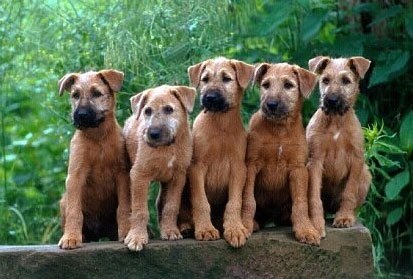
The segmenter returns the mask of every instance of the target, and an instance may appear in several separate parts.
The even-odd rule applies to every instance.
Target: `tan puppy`
[[[99,72],[75,73],[67,74],[59,80],[59,94],[62,95],[65,90],[69,91],[71,99],[73,122],[77,129],[71,141],[68,172],[66,183],[66,192],[60,202],[63,235],[59,242],[59,247],[66,249],[73,249],[82,246],[82,241],[96,241],[103,237],[107,237],[112,240],[118,239],[122,242],[129,229],[130,202],[129,189],[128,160],[122,131],[115,117],[115,92],[120,90],[123,80],[123,73],[115,70],[103,70]]]
[[[181,239],[182,237],[177,226],[177,220],[183,187],[185,183],[187,169],[190,163],[192,154],[192,142],[188,120],[188,114],[192,111],[196,92],[194,88],[182,86],[162,86],[155,88],[149,89],[131,98],[133,114],[125,123],[124,131],[129,155],[133,165],[130,173],[131,181],[132,207],[131,228],[124,242],[129,249],[136,251],[142,250],[144,245],[148,243],[148,236],[147,227],[149,216],[147,200],[149,184],[152,180],[161,181],[161,190],[157,201],[159,222],[162,239],[172,240]]]
[[[214,226],[221,230],[223,223],[224,237],[232,247],[239,247],[244,245],[249,234],[243,225],[241,219],[242,193],[245,181],[246,169],[245,165],[246,135],[240,115],[240,110],[243,93],[252,78],[254,67],[243,62],[220,57],[202,62],[188,68],[189,77],[192,85],[200,90],[202,104],[204,111],[199,114],[195,120],[193,130],[194,151],[192,164],[189,170],[189,179],[193,220],[195,228],[195,239],[200,240],[214,240],[219,238],[219,232]]]
[[[250,130],[248,135],[247,162],[247,180],[244,193],[243,214],[243,223],[252,233],[254,213],[259,226],[263,227],[269,220],[279,223],[289,223],[291,219],[296,239],[302,242],[314,245],[318,245],[320,241],[320,236],[313,226],[308,216],[307,188],[308,176],[306,165],[308,154],[304,128],[302,122],[301,111],[304,98],[308,98],[315,85],[316,75],[295,65],[290,65],[286,63],[272,64],[263,63],[258,66],[254,75],[254,82],[260,87],[261,97],[260,110],[253,115],[250,121]],[[254,201],[254,192],[256,201]]]
[[[371,180],[371,176],[364,161],[364,139],[360,123],[353,109],[359,90],[359,81],[363,78],[369,67],[370,61],[362,57],[332,59],[328,57],[319,56],[309,61],[310,70],[320,75],[320,107],[312,117],[307,128],[307,140],[309,144],[310,156],[308,166],[310,179],[309,202],[309,208],[311,220],[318,231],[325,237],[323,205],[327,212],[336,213],[333,226],[338,227],[348,227],[353,226],[355,219],[355,209],[364,202]]]

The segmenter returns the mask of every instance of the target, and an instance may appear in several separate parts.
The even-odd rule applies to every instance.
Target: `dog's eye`
[[[270,82],[266,81],[260,85],[265,89],[268,89],[270,86]]]
[[[351,83],[351,80],[348,78],[347,77],[343,77],[342,79],[342,83],[345,85],[347,85]]]
[[[323,84],[328,85],[330,83],[330,79],[328,78],[323,78],[322,81]]]
[[[100,91],[96,90],[95,89],[92,93],[92,96],[95,98],[101,97],[103,95]]]
[[[201,81],[205,83],[207,83],[209,80],[208,76],[203,76],[205,77],[202,77]]]
[[[80,95],[81,94],[77,91],[76,91],[72,94],[72,98],[77,99],[79,99]]]
[[[223,80],[224,83],[228,83],[228,82],[232,81],[232,78],[231,78],[227,76],[223,76],[222,80]]]
[[[144,110],[144,114],[147,116],[151,116],[152,112],[152,109],[149,107]]]
[[[168,106],[163,107],[163,112],[166,114],[171,114],[173,112],[173,108],[171,106],[167,105]]]
[[[284,88],[286,89],[290,89],[294,87],[294,86],[291,82],[287,81],[285,81],[284,84]]]

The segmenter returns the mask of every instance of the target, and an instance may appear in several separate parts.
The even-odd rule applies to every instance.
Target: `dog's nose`
[[[269,111],[273,111],[277,110],[278,106],[279,106],[279,102],[274,100],[271,100],[266,103],[267,108]]]
[[[214,92],[210,93],[207,93],[205,96],[205,100],[208,102],[215,102],[217,101],[219,97],[218,93]]]
[[[156,127],[151,127],[148,129],[148,133],[149,137],[153,140],[156,140],[160,138],[161,134],[161,129]]]
[[[331,106],[336,106],[338,104],[338,100],[339,101],[337,96],[333,95],[332,95],[326,98],[326,100],[328,105]]]
[[[90,114],[90,110],[89,112],[88,108],[79,108],[76,112],[76,116],[77,116],[79,120],[84,120],[88,119],[88,118]]]

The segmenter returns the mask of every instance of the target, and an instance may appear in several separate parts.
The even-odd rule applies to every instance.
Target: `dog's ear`
[[[137,118],[139,118],[142,108],[145,106],[149,92],[152,90],[150,89],[148,89],[144,91],[137,94],[130,98],[131,109],[132,109],[133,114],[137,114]]]
[[[58,81],[59,92],[59,96],[61,96],[65,90],[67,90],[69,91],[72,85],[73,85],[77,78],[79,74],[75,73],[69,73],[65,75]]]
[[[271,65],[268,63],[263,63],[256,65],[253,77],[253,84],[255,84],[259,86],[261,86],[261,82],[263,77],[266,73]]]
[[[234,67],[236,71],[236,76],[239,84],[242,89],[245,90],[248,86],[253,77],[254,71],[254,66],[238,60],[230,59],[231,63]]]
[[[190,81],[190,85],[196,88],[199,86],[200,80],[201,75],[203,70],[204,70],[206,65],[205,64],[206,62],[204,61],[189,67],[188,68],[188,74]]]
[[[182,86],[174,86],[171,92],[180,102],[188,113],[191,113],[193,109],[195,100],[196,93],[196,89],[192,87]]]
[[[103,81],[103,82],[107,84],[113,92],[117,92],[121,89],[124,77],[124,73],[116,70],[110,69],[108,70],[103,70],[98,72],[98,74]]]
[[[325,56],[318,56],[314,58],[309,60],[308,65],[310,71],[317,74],[321,74],[324,70],[328,64],[331,60],[329,57]]]
[[[371,61],[363,57],[357,56],[359,57],[351,57],[349,60],[349,66],[352,71],[362,79],[363,79],[370,66]]]
[[[301,94],[304,98],[308,98],[313,90],[316,84],[317,79],[317,75],[307,70],[295,65],[294,67],[293,65],[293,70],[295,74],[297,77],[299,85],[299,89]]]

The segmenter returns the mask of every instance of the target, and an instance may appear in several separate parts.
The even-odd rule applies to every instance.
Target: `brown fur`
[[[154,180],[160,181],[162,185],[158,199],[158,213],[161,235],[162,239],[172,240],[181,239],[182,237],[177,226],[177,218],[182,192],[185,182],[187,169],[190,163],[192,152],[192,142],[188,120],[188,113],[192,111],[196,92],[195,89],[183,86],[163,86],[149,89],[131,98],[131,102],[134,113],[125,123],[124,131],[128,152],[133,165],[130,173],[131,181],[132,209],[131,228],[124,242],[129,249],[136,251],[142,250],[144,245],[148,243],[148,236],[147,227],[149,216],[147,200],[150,182]],[[154,128],[160,129],[160,135],[155,141],[150,135]]]
[[[328,212],[337,214],[332,225],[336,227],[348,227],[353,226],[355,219],[355,209],[363,203],[367,194],[371,180],[371,176],[364,161],[364,143],[363,134],[360,123],[353,109],[359,90],[359,81],[363,78],[369,67],[370,61],[361,57],[332,59],[328,57],[319,56],[309,61],[310,70],[320,75],[320,82],[321,108],[317,110],[309,122],[306,135],[310,151],[308,167],[309,173],[309,210],[311,220],[318,231],[325,237],[325,224],[323,208]],[[328,106],[328,101],[331,96],[338,97],[341,107],[336,114]]]
[[[189,77],[192,85],[199,89],[204,110],[196,117],[193,127],[193,137],[194,147],[193,162],[189,169],[189,180],[193,221],[195,229],[195,239],[200,240],[214,240],[219,238],[219,232],[216,228],[223,229],[224,237],[232,247],[239,247],[244,245],[249,234],[243,225],[241,219],[242,193],[245,181],[246,169],[245,165],[246,135],[240,115],[240,110],[243,93],[252,78],[254,66],[235,60],[230,60],[222,57],[205,61],[188,68]],[[218,94],[221,101],[218,106],[209,106],[206,100],[209,94]]]
[[[320,236],[312,225],[308,216],[307,188],[308,174],[305,166],[308,154],[301,114],[303,99],[309,96],[316,82],[316,76],[310,72],[297,66],[284,63],[274,64],[265,63],[258,66],[255,72],[254,81],[260,88],[261,94],[261,109],[253,115],[250,121],[250,130],[248,136],[247,161],[247,180],[244,192],[243,213],[243,222],[249,232],[253,231],[254,214],[259,226],[262,227],[271,219],[279,224],[286,223],[291,219],[296,239],[307,244],[319,245]],[[270,104],[276,102],[276,108],[270,109]]]
[[[114,114],[115,102],[115,92],[121,89],[123,78],[123,73],[113,70],[105,70],[98,72],[90,72],[82,74],[67,74],[59,82],[59,92],[61,96],[65,89],[71,93],[72,116],[74,120],[76,111],[81,108],[88,108],[95,113],[96,117],[101,123],[96,127],[85,127],[76,122],[78,127],[71,141],[68,172],[66,183],[66,192],[60,202],[63,235],[59,242],[59,247],[66,249],[73,249],[82,246],[82,242],[95,241],[102,237],[108,237],[112,240],[123,240],[129,229],[129,219],[130,207],[128,165],[125,145],[121,129],[117,122]]]

